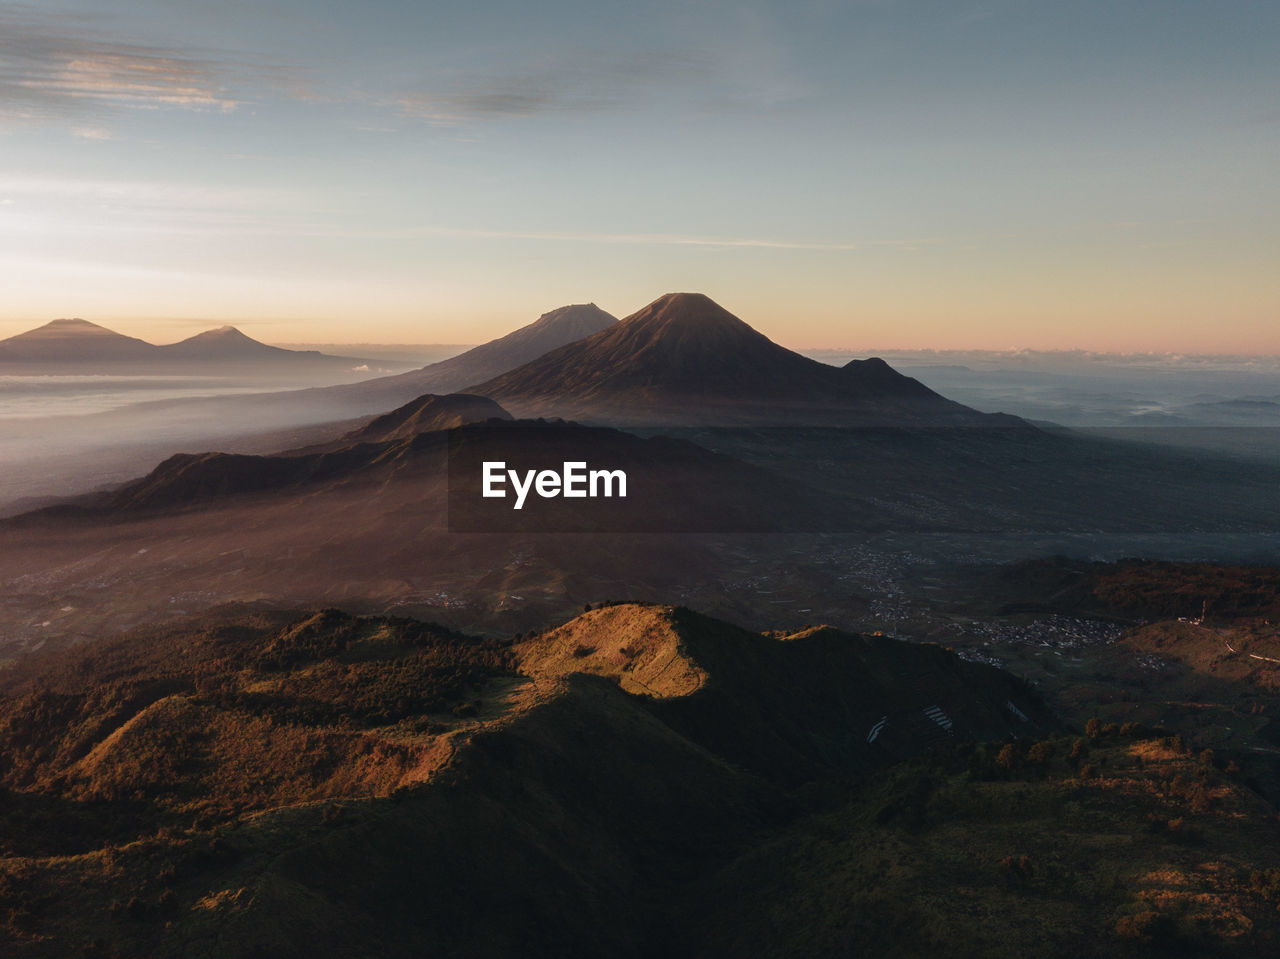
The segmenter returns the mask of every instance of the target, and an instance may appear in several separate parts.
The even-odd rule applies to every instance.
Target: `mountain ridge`
[[[419,434],[451,429],[492,419],[511,420],[511,415],[497,403],[485,397],[463,394],[425,394],[391,411],[374,418],[364,425],[328,442],[289,451],[281,455],[293,456],[339,449],[360,444],[379,443],[411,439]]]
[[[617,323],[617,319],[592,303],[566,305],[544,313],[538,319],[507,334],[474,347],[460,354],[415,370],[353,384],[327,389],[347,395],[400,397],[410,390],[414,396],[429,393],[460,393],[467,384],[498,376],[546,353],[608,328]]]
[[[145,475],[109,491],[86,494],[0,521],[0,528],[108,523],[134,516],[198,513],[231,506],[248,498],[313,496],[332,490],[364,490],[371,505],[384,494],[413,497],[421,508],[436,511],[457,532],[775,531],[826,528],[833,515],[845,515],[845,506],[762,469],[682,439],[637,436],[620,430],[559,421],[513,420],[501,407],[484,397],[460,396],[422,398],[334,441],[271,455],[208,452],[173,454]],[[482,497],[483,462],[501,460],[523,470],[559,470],[566,461],[600,463],[629,475],[629,495],[586,500],[538,499],[536,506],[516,513],[509,500]],[[673,503],[671,490],[681,493]]]
[[[6,896],[13,905],[0,930],[5,955],[256,956],[358,956],[485,955],[499,957],[846,955],[851,941],[886,955],[966,954],[1124,957],[1143,954],[1265,955],[1277,929],[1276,813],[1209,754],[1195,755],[1170,730],[1134,722],[1070,736],[1027,682],[939,647],[822,628],[758,634],[680,606],[620,602],[510,640],[488,640],[407,618],[355,617],[333,608],[306,615],[242,609],[59,654],[39,676],[0,677],[0,743],[4,748]],[[669,657],[699,670],[698,683],[670,686],[658,697],[615,681],[631,667],[652,678]]]

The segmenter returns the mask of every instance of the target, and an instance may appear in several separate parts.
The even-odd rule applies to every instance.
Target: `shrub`
[[[1021,887],[1027,885],[1033,877],[1035,871],[1034,866],[1028,856],[1024,855],[1012,856],[1003,857],[1000,863],[1000,870],[1009,884]]]
[[[1179,733],[1172,736],[1166,737],[1162,740],[1162,745],[1180,755],[1185,755],[1189,752],[1186,746],[1183,736]]]
[[[1049,740],[1044,740],[1033,743],[1028,751],[1027,758],[1029,762],[1040,764],[1048,763],[1052,758],[1054,754],[1054,744]]]
[[[1184,843],[1193,844],[1201,843],[1204,837],[1203,832],[1199,829],[1186,823],[1184,817],[1179,817],[1167,821],[1166,826],[1168,833],[1176,839]]]
[[[1269,868],[1264,870],[1255,870],[1250,876],[1250,885],[1256,894],[1267,900],[1280,900],[1280,869]]]
[[[1176,925],[1173,920],[1154,911],[1145,911],[1134,915],[1121,917],[1117,922],[1115,929],[1117,935],[1122,938],[1137,940],[1145,943],[1158,942],[1166,942],[1176,937]]]
[[[160,914],[166,916],[175,916],[178,912],[178,901],[175,892],[171,889],[165,889],[158,898],[157,903],[157,909]]]

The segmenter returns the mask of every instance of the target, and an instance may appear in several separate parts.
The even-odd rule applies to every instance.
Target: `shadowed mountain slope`
[[[14,648],[109,634],[150,617],[241,599],[314,606],[359,600],[361,611],[412,610],[462,625],[497,624],[512,630],[610,596],[629,595],[679,602],[695,595],[700,604],[753,623],[778,622],[776,599],[790,603],[793,618],[810,608],[838,612],[865,598],[846,589],[840,566],[813,565],[805,558],[814,551],[839,553],[838,537],[911,537],[925,556],[956,556],[1029,536],[1136,551],[1166,535],[1208,542],[1243,534],[1258,542],[1280,522],[1274,469],[1016,430],[695,429],[685,441],[561,423],[498,420],[383,442],[362,442],[268,457],[211,453],[174,456],[146,477],[104,494],[3,522],[0,582],[14,624],[7,637]],[[502,462],[501,471],[559,470],[566,461],[628,474],[628,497],[542,499],[534,493],[518,512],[509,481],[501,498],[481,497],[485,462]],[[724,534],[791,531],[828,537],[782,547],[765,539],[732,543]],[[792,585],[775,595],[759,576],[767,568]]]
[[[1053,727],[1016,719],[1004,703],[1012,695],[1024,714],[1039,715],[1035,696],[1009,678],[936,650],[833,633],[821,640],[768,638],[672,607],[626,605],[586,615],[564,627],[582,644],[603,647],[622,624],[639,655],[683,655],[708,681],[670,696],[702,704],[682,713],[559,661],[539,638],[511,647],[405,619],[354,619],[333,609],[286,625],[267,615],[148,634],[67,657],[19,694],[0,695],[0,740],[8,757],[2,782],[14,795],[45,801],[50,813],[3,837],[5,854],[23,856],[26,869],[9,893],[36,892],[69,853],[77,879],[57,901],[41,904],[31,926],[61,945],[103,935],[137,955],[250,955],[350,955],[426,949],[432,954],[638,955],[654,893],[734,854],[766,824],[788,814],[784,784],[810,776],[876,769],[938,741]],[[932,709],[940,694],[959,705],[947,730],[932,718],[890,740],[867,743],[862,714]],[[770,715],[793,734],[781,766],[755,742]],[[117,927],[108,890],[128,884],[138,901],[131,926]],[[926,661],[947,675],[936,688],[915,690]],[[290,943],[283,932],[301,922],[326,934]],[[29,815],[0,795],[10,824]],[[509,904],[477,926],[493,895]],[[156,870],[156,855],[174,862]]]
[[[581,673],[611,680],[589,684],[629,710],[638,706],[699,749],[747,761],[761,780],[792,780],[882,766],[947,738],[988,739],[1058,728],[1029,686],[998,670],[963,661],[939,647],[847,634],[824,626],[785,636],[754,633],[681,607],[625,603],[587,612],[562,626],[513,643],[472,638],[437,625],[400,618],[359,618],[331,609],[282,625],[280,613],[218,614],[26,664],[0,681],[7,764],[1,775],[12,788],[65,786],[67,777],[83,784],[71,792],[119,800],[140,789],[157,797],[156,813],[183,807],[194,775],[202,781],[202,804],[222,815],[279,805],[275,789],[257,797],[232,779],[250,768],[227,764],[233,744],[218,744],[214,716],[260,714],[294,727],[322,730],[330,726],[427,747],[434,735],[456,732],[435,746],[454,754],[477,732],[499,734],[514,716],[536,714]],[[397,761],[397,775],[293,783],[293,797],[385,794],[395,787],[431,778],[434,769]],[[651,664],[656,660],[698,681],[662,680]],[[348,735],[353,760],[364,761],[367,745]],[[292,776],[289,765],[259,771],[279,781]],[[150,768],[148,754],[167,754],[161,768]],[[205,740],[191,740],[189,727],[210,730]],[[777,726],[763,746],[759,740],[771,722]],[[674,710],[677,701],[702,705]],[[237,801],[221,802],[228,787]]]
[[[779,346],[702,294],[667,294],[612,327],[578,343],[560,348],[508,373],[471,387],[468,391],[494,397],[519,415],[552,415],[626,423],[769,423],[816,422],[837,425],[1011,425],[1021,421],[985,416],[939,396],[915,380],[897,373],[881,360],[853,361],[842,369],[825,365]]]
[[[126,518],[131,514],[235,508],[238,498],[253,494],[257,503],[275,501],[284,508],[296,497],[365,489],[373,502],[393,503],[406,496],[447,517],[450,529],[462,532],[757,532],[828,528],[842,512],[835,499],[821,496],[763,470],[688,442],[660,436],[645,438],[609,428],[545,421],[512,421],[500,406],[483,397],[425,397],[336,441],[270,457],[215,452],[173,455],[145,476],[110,492],[83,496],[0,523],[15,528],[64,523],[94,523]],[[513,480],[505,479],[501,499],[483,496],[485,463],[502,463],[523,477],[531,471],[561,472],[565,463],[589,464],[625,474],[624,481],[612,478],[591,497],[540,496],[533,488],[518,511]],[[465,422],[453,428],[439,428],[441,422]],[[470,422],[470,415],[484,415],[485,422]]]
[[[367,424],[332,441],[290,452],[289,455],[337,450],[345,447],[369,443],[385,443],[413,438],[418,434],[446,430],[492,419],[511,420],[511,415],[489,398],[464,394],[437,395],[428,393],[384,415],[376,417]]]
[[[678,607],[620,605],[589,612],[565,625],[515,647],[521,671],[540,679],[582,671],[611,678],[626,692],[652,698],[651,710],[709,750],[769,778],[801,781],[835,770],[866,770],[950,737],[994,739],[1054,728],[1055,722],[1027,686],[1002,672],[965,663],[938,647],[847,634],[824,626],[789,634],[763,636]]]

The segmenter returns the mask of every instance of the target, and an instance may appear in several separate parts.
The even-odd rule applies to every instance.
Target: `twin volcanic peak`
[[[721,425],[760,423],[832,425],[993,425],[991,418],[948,400],[877,359],[854,361],[842,368],[820,363],[780,346],[702,294],[672,292],[603,331],[550,352],[518,368],[468,388],[467,392],[490,396],[517,416],[558,416],[626,425],[688,424]]]
[[[233,362],[245,363],[302,362],[308,361],[343,365],[362,362],[354,358],[329,356],[313,351],[293,351],[270,346],[253,339],[231,326],[203,332],[174,344],[158,345],[124,335],[83,319],[56,319],[40,327],[0,341],[0,365],[16,371],[31,372],[68,367],[78,369],[104,367],[118,368],[122,365],[153,370],[176,366],[187,368],[194,365]]]

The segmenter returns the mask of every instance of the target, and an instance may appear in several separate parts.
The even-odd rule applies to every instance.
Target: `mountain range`
[[[65,368],[77,371],[104,372],[118,371],[121,367],[153,373],[209,365],[259,365],[276,364],[355,365],[364,361],[354,358],[328,355],[313,351],[292,351],[266,345],[229,326],[203,332],[173,344],[155,345],[140,339],[123,335],[83,319],[58,319],[37,328],[0,341],[0,367],[15,372],[35,372]]]
[[[464,622],[525,622],[538,615],[557,615],[614,584],[649,583],[654,597],[680,597],[682,578],[712,583],[739,559],[709,560],[691,533],[803,532],[1008,537],[1259,534],[1280,524],[1274,496],[1276,470],[1034,429],[1011,417],[983,415],[955,404],[873,359],[830,368],[780,348],[703,296],[675,293],[619,323],[589,306],[551,312],[507,344],[518,353],[580,330],[579,318],[605,327],[481,385],[490,395],[420,395],[382,415],[275,434],[274,453],[212,443],[178,455],[154,441],[154,458],[122,454],[125,483],[6,522],[0,576],[46,584],[16,596],[31,624],[15,633],[25,643],[123,624],[175,596],[174,611],[247,597],[314,606],[357,595],[372,611],[406,603],[470,610]],[[483,463],[499,461],[508,469],[558,469],[563,461],[628,472],[633,484],[629,500],[536,500],[517,513],[507,499],[478,496]],[[217,400],[221,421],[270,427],[272,403],[332,397],[330,389]],[[637,432],[554,420],[581,413],[588,422],[657,423]],[[753,594],[731,607],[754,619],[771,601]],[[944,553],[969,548],[955,538],[937,541]],[[512,418],[523,407],[553,421]],[[835,586],[825,573],[808,572],[811,582]],[[484,538],[490,531],[535,538]],[[753,544],[743,563],[762,562]],[[634,533],[656,534],[642,548]],[[315,418],[332,408],[306,407]]]
[[[144,404],[67,421],[52,439],[40,423],[28,423],[22,445],[31,448],[0,481],[0,496],[32,502],[125,480],[137,474],[137,465],[161,460],[176,449],[264,453],[292,447],[322,445],[424,395],[457,392],[490,395],[516,416],[553,416],[613,425],[738,423],[867,425],[1002,426],[1018,421],[981,415],[943,398],[877,360],[855,361],[840,369],[813,361],[776,345],[702,296],[683,294],[663,297],[622,324],[591,303],[562,307],[509,334],[444,361],[406,373],[331,386]],[[178,348],[221,358],[208,362],[230,368],[232,352],[272,350],[232,331],[201,335],[167,348],[135,342],[126,351],[155,352]],[[30,346],[65,329],[71,343],[101,340],[119,345],[115,334],[80,322],[48,327],[44,337],[33,337]],[[92,456],[68,455],[78,446],[92,450]],[[283,371],[280,365],[266,364],[261,369]],[[235,363],[239,373],[253,364]],[[93,369],[92,365],[57,369]]]
[[[326,369],[350,380],[356,359],[318,368],[296,359],[310,353],[289,351],[285,363],[233,363],[224,357],[196,364],[167,357],[166,349],[137,341],[123,350],[136,358],[104,366],[84,359],[95,354],[85,343],[117,343],[117,334],[78,320],[49,325],[41,336],[26,334],[8,341],[17,352],[54,349],[55,355],[79,357],[74,364],[7,361],[0,354],[0,372],[86,373],[95,372],[153,373],[167,369],[180,373],[254,375],[273,391],[141,403],[111,411],[61,419],[55,432],[38,420],[5,424],[12,460],[0,478],[0,510],[17,500],[28,509],[47,500],[136,478],[140,465],[154,464],[177,450],[268,453],[294,447],[328,444],[367,421],[431,393],[441,394],[523,363],[615,320],[590,304],[556,309],[510,334],[445,361],[399,376],[380,377],[332,386],[283,389],[284,384]],[[223,334],[192,338],[198,350],[222,353],[227,345],[250,339]],[[49,345],[65,339],[61,348]]]

